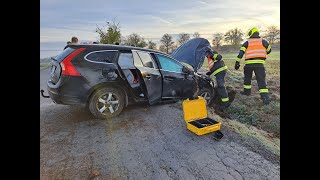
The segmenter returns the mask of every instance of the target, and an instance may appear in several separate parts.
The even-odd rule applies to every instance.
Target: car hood
[[[181,62],[184,62],[189,64],[193,67],[195,72],[196,72],[202,67],[205,57],[207,53],[211,48],[210,44],[208,40],[203,38],[194,38],[190,40],[189,40],[180,46],[174,51],[171,54],[172,57]]]

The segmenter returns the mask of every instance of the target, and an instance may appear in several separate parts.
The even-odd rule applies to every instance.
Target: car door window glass
[[[181,64],[170,58],[162,55],[158,55],[158,54],[156,55],[158,59],[161,66],[162,71],[163,70],[175,72],[180,72],[178,73],[182,72],[182,70],[183,66]]]
[[[138,54],[143,64],[143,66],[151,68],[155,68],[155,64],[153,62],[152,58],[149,53],[143,52],[138,52]]]
[[[143,65],[141,61],[139,56],[138,56],[137,52],[134,51],[132,52],[134,60],[134,65],[137,67],[142,67]]]
[[[88,61],[103,62],[112,63],[113,62],[116,55],[117,51],[96,51],[98,52],[93,52],[88,54],[88,55],[85,56],[85,59],[90,60]]]
[[[122,70],[123,69],[135,69],[133,57],[132,53],[120,53],[118,63]]]

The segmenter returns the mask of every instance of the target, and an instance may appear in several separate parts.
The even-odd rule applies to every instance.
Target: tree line
[[[157,48],[157,44],[151,40],[146,41],[142,36],[136,33],[133,33],[125,37],[121,33],[120,28],[120,23],[113,20],[112,22],[106,22],[107,28],[101,28],[97,26],[96,31],[99,35],[99,40],[101,44],[112,44],[117,43],[130,46],[146,48],[151,49],[156,49],[163,52],[170,53],[185,42],[192,38],[197,38],[202,36],[197,32],[190,34],[183,32],[178,35],[177,42],[174,42],[173,37],[167,33],[162,36],[160,40],[160,44],[158,49]],[[230,30],[225,33],[218,32],[213,34],[211,43],[218,50],[223,45],[230,45],[236,47],[240,46],[241,43],[244,39],[245,34],[240,28],[235,28]],[[260,36],[264,38],[271,44],[280,43],[280,30],[277,26],[271,25],[265,30],[260,31]]]

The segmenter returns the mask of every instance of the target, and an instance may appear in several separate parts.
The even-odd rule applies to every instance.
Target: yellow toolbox
[[[182,106],[183,104],[183,108],[184,120],[185,120],[187,125],[187,129],[196,134],[200,136],[201,135],[208,134],[206,133],[216,132],[214,136],[217,139],[221,139],[223,135],[220,131],[220,129],[221,123],[216,121],[211,118],[207,117],[207,114],[206,103],[205,99],[199,96],[198,99],[191,100],[187,99],[183,101]]]

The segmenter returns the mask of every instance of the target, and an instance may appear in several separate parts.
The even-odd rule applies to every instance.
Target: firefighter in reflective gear
[[[215,51],[209,51],[207,56],[209,69],[210,69],[208,73],[207,71],[206,75],[210,76],[212,74],[216,77],[217,87],[217,91],[219,95],[221,98],[222,103],[222,107],[229,107],[230,105],[230,103],[227,91],[225,87],[225,78],[227,66],[225,65],[221,55]]]
[[[265,76],[266,78],[265,68],[264,66],[267,56],[271,51],[271,47],[269,43],[264,39],[259,36],[259,32],[257,28],[253,28],[249,30],[247,35],[248,41],[244,42],[240,49],[235,65],[235,69],[238,70],[240,66],[240,61],[245,54],[244,78],[244,91],[240,92],[241,94],[249,96],[251,93],[251,82],[253,71],[254,71],[258,85],[261,98],[264,104],[266,105],[270,103],[271,99],[268,91]]]

